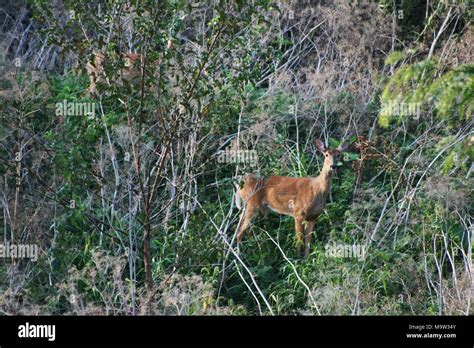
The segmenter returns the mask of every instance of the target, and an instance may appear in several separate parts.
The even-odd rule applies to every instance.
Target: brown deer
[[[237,191],[236,200],[237,207],[241,209],[243,200],[245,207],[236,234],[238,243],[240,243],[254,216],[259,211],[271,210],[277,213],[292,216],[295,221],[295,225],[298,253],[302,254],[302,243],[304,235],[305,256],[308,256],[314,226],[318,217],[324,210],[328,194],[331,188],[333,172],[336,167],[339,154],[347,150],[349,146],[349,142],[343,142],[337,149],[327,149],[321,140],[317,139],[315,143],[316,147],[324,156],[324,164],[320,174],[316,177],[297,178],[280,176],[272,176],[264,178],[258,178],[252,174],[244,175],[244,186]]]
[[[97,82],[106,83],[110,83],[109,79],[106,75],[104,68],[104,64],[107,58],[102,52],[94,52],[93,62],[87,62],[86,68],[90,81],[88,90],[91,95],[97,95]],[[140,77],[141,72],[140,69],[140,64],[141,54],[137,53],[122,53],[121,56],[124,62],[124,68],[121,69],[120,73],[120,77],[122,81],[132,81]],[[115,81],[117,83],[121,83],[121,81]]]

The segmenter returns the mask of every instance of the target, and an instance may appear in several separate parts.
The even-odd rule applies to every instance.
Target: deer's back
[[[310,218],[317,217],[324,208],[324,197],[315,197],[314,186],[314,178],[297,178],[281,176],[273,176],[265,178],[257,178],[254,176],[247,176],[245,179],[245,184],[241,192],[245,200],[257,208],[266,208],[278,213],[293,216],[298,214],[306,218]]]

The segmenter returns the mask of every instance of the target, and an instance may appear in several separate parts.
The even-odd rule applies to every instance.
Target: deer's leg
[[[304,228],[303,224],[304,220],[302,217],[295,216],[295,222],[296,240],[298,256],[299,254],[301,257],[303,246],[303,236]]]
[[[312,220],[307,222],[305,230],[305,257],[307,257],[309,255],[310,247],[312,236],[312,232],[314,228],[316,221],[314,220]]]
[[[256,207],[253,205],[248,203],[244,209],[243,216],[242,218],[241,216],[241,222],[238,228],[236,233],[237,237],[237,242],[240,243],[243,237],[245,232],[250,225],[252,219],[256,212]]]

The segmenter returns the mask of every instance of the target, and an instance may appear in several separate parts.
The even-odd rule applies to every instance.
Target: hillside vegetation
[[[19,0],[3,2],[0,18],[0,184],[2,243],[38,245],[38,259],[0,259],[0,314],[155,315],[472,315],[473,278],[472,257],[474,179],[473,78],[474,32],[467,1],[416,0],[342,1],[155,1]],[[318,176],[324,160],[313,143],[317,138],[334,148],[347,139],[352,145],[339,161],[325,210],[317,222],[308,258],[297,256],[293,218],[271,213],[259,216],[239,246],[234,237],[241,215],[235,204],[236,186],[244,173],[298,177]],[[88,70],[103,69],[91,94]],[[123,55],[132,52],[141,54],[135,62]],[[105,56],[99,68],[97,54]]]

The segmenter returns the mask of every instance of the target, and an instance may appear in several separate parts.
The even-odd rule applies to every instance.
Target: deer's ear
[[[320,139],[316,139],[315,142],[316,147],[320,152],[324,152],[326,149],[325,145],[324,144]]]
[[[349,149],[350,143],[347,141],[345,141],[339,145],[337,149],[338,151],[343,152],[347,151],[348,147]]]

